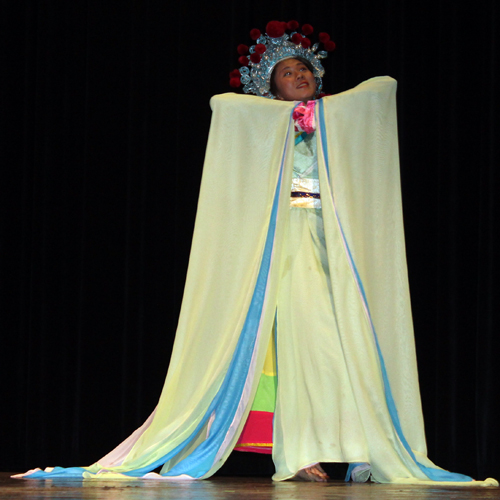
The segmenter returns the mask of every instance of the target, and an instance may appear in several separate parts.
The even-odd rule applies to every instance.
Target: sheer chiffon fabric
[[[278,381],[273,441],[274,480],[285,480],[313,462],[370,462],[375,481],[416,484],[498,485],[497,481],[473,482],[468,477],[444,472],[427,459],[417,374],[406,266],[400,193],[394,80],[385,77],[368,80],[352,90],[320,100],[316,110],[318,175],[322,209],[289,208],[293,165],[293,103],[270,101],[256,97],[226,94],[212,99],[213,113],[186,285],[173,354],[158,407],[145,424],[107,456],[91,466],[28,473],[23,477],[44,478],[70,477],[109,478],[199,479],[209,477],[221,467],[237,442],[255,396],[277,310],[277,355]],[[161,475],[151,471],[162,465]]]

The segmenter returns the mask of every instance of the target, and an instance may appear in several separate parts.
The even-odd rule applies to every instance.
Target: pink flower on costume
[[[310,100],[307,104],[301,103],[294,109],[292,116],[295,122],[295,131],[300,132],[304,132],[308,134],[312,133],[316,130],[315,115],[315,108],[316,100]]]

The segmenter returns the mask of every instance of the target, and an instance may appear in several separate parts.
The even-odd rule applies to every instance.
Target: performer
[[[184,297],[171,362],[159,404],[147,421],[117,448],[90,467],[60,468],[30,471],[21,477],[34,478],[74,477],[97,478],[130,477],[179,480],[211,477],[234,449],[272,452],[278,481],[295,478],[320,481],[328,479],[319,462],[349,462],[352,479],[412,484],[499,485],[495,480],[474,481],[469,477],[440,469],[427,458],[417,374],[406,267],[400,193],[395,104],[396,82],[389,77],[374,78],[342,94],[320,98],[324,71],[320,60],[328,55],[308,39],[313,27],[275,21],[268,24],[265,35],[252,29],[253,47],[239,46],[241,69],[231,74],[231,83],[256,96],[225,94],[211,99],[213,112]],[[335,48],[328,35],[320,32],[319,39],[327,51]]]

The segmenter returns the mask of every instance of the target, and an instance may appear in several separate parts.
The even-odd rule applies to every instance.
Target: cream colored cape
[[[163,479],[209,478],[224,462],[234,447],[248,414],[263,365],[275,315],[282,240],[289,211],[294,139],[292,113],[295,103],[272,101],[258,97],[223,94],[211,99],[213,113],[185,291],[170,365],[158,406],[146,422],[114,450],[90,467],[35,471],[23,477],[137,477]],[[433,480],[456,481],[470,486],[469,478],[439,470],[427,458],[419,391],[406,265],[401,203],[395,101],[396,82],[388,77],[370,79],[351,90],[321,99],[316,107],[319,175],[325,233],[332,280],[347,287],[346,299],[339,289],[339,322],[344,351],[369,446],[367,459],[371,462],[374,480],[384,482],[423,483]],[[279,443],[275,443],[274,460],[280,461]],[[274,479],[285,479],[296,471],[292,470]],[[278,380],[291,374],[280,373],[278,352]],[[162,465],[161,475],[151,472]]]

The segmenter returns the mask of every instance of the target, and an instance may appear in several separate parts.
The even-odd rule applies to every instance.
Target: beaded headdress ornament
[[[307,37],[314,31],[312,25],[306,24],[301,27],[301,32],[297,31],[299,25],[297,21],[282,22],[278,21],[272,21],[267,24],[265,34],[261,34],[260,30],[254,28],[250,32],[250,37],[255,41],[255,45],[249,46],[240,43],[237,49],[240,56],[238,60],[242,67],[234,70],[230,74],[230,85],[235,88],[243,86],[243,92],[274,99],[275,97],[271,91],[271,79],[273,70],[278,63],[286,59],[295,58],[301,59],[309,63],[313,70],[313,74],[316,80],[316,94],[318,95],[322,88],[322,78],[324,70],[320,60],[327,57],[327,52],[335,49],[335,44],[327,33],[319,33],[319,40],[324,46],[325,50],[317,51],[320,43],[311,44],[311,40]],[[292,31],[287,35],[286,30]]]

